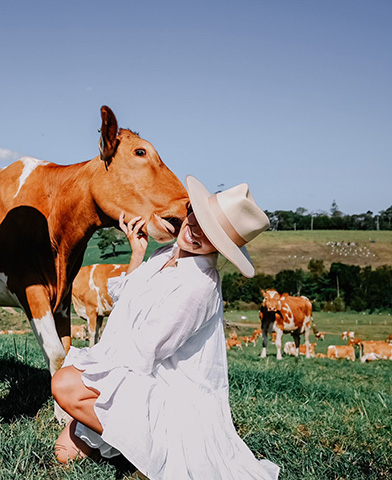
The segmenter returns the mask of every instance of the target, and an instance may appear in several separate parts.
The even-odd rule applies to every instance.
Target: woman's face
[[[193,212],[187,216],[182,225],[179,234],[177,238],[177,242],[180,249],[189,253],[194,254],[208,254],[217,250],[210,242],[201,229],[199,225]]]

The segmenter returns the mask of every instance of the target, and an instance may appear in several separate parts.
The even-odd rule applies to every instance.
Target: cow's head
[[[277,312],[281,310],[281,302],[280,300],[281,298],[279,294],[276,290],[269,289],[268,291],[261,290],[261,292],[263,296],[263,301],[262,305],[270,312]]]
[[[99,145],[101,163],[98,158],[93,160],[100,164],[94,173],[93,192],[94,200],[104,214],[103,225],[105,226],[117,224],[120,212],[125,211],[125,222],[129,222],[135,216],[142,216],[146,221],[143,231],[160,242],[167,242],[177,236],[182,222],[186,215],[189,199],[186,190],[180,181],[163,163],[154,147],[150,143],[128,129],[118,129],[116,118],[110,108],[103,106],[101,110],[102,124]]]

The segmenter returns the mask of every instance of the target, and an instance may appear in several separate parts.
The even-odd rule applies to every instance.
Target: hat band
[[[238,247],[243,247],[247,242],[239,234],[233,226],[223,211],[218,201],[216,194],[209,196],[208,200],[210,205],[210,206],[214,213],[218,221],[229,237]]]

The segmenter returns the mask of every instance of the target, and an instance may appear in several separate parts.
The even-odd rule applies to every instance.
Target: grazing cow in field
[[[109,278],[119,276],[128,269],[128,265],[118,264],[96,264],[88,266],[82,267],[75,278],[72,288],[72,299],[75,311],[80,318],[87,319],[89,343],[91,347],[98,342],[101,333],[103,318],[109,315],[113,306],[113,302],[108,292],[107,286]]]
[[[262,336],[262,330],[260,329],[255,329],[253,332],[253,336],[258,338],[258,337]]]
[[[263,348],[261,358],[266,357],[266,349],[268,341],[268,332],[274,330],[276,333],[277,360],[282,358],[281,349],[281,342],[283,333],[291,333],[294,339],[296,350],[296,355],[299,356],[300,335],[304,333],[305,337],[306,353],[308,359],[310,355],[309,350],[310,341],[309,343],[310,329],[313,327],[314,334],[318,333],[313,323],[311,302],[305,297],[293,297],[286,294],[280,295],[276,290],[270,289],[266,291],[262,290],[263,300],[259,315],[263,332]]]
[[[350,360],[355,361],[355,351],[353,346],[351,345],[330,345],[327,349],[327,357],[333,359],[346,359]]]
[[[189,199],[184,187],[178,179],[164,164],[153,146],[130,130],[118,129],[117,120],[110,108],[103,106],[101,110],[102,125],[99,144],[100,155],[89,161],[66,166],[62,166],[28,157],[23,158],[0,170],[0,305],[23,307],[41,346],[52,375],[58,370],[70,345],[70,323],[71,285],[80,268],[88,241],[96,230],[105,227],[117,226],[120,214],[124,210],[126,223],[139,214],[145,219],[144,232],[160,242],[167,242],[176,237],[182,221],[186,215]]]
[[[26,332],[26,330],[1,330],[0,333],[0,335],[7,335],[12,334],[10,335],[17,334],[25,334]]]
[[[75,339],[79,339],[83,340],[87,339],[87,330],[86,325],[82,325],[71,325],[71,338]]]
[[[253,343],[254,347],[256,346],[257,341],[257,337],[255,336],[242,336],[244,337],[240,337],[240,340],[245,343],[246,348],[249,344],[249,343]]]
[[[296,342],[286,342],[283,349],[284,353],[288,355],[296,355],[297,353],[297,349],[295,343]],[[309,356],[311,357],[315,357],[315,349],[316,343],[310,343],[309,348]],[[302,355],[306,355],[306,345],[300,345],[299,348],[299,354]]]
[[[359,347],[361,345],[362,341],[361,339],[357,338],[349,338],[348,343],[347,341],[347,345],[352,345],[356,347]]]
[[[361,362],[384,359],[382,360],[392,360],[392,345],[384,341],[362,341],[360,345],[360,354]]]
[[[229,338],[226,340],[226,344],[227,350],[229,350],[234,347],[240,348],[242,350],[242,341],[236,338]]]
[[[354,339],[355,335],[355,332],[353,331],[344,331],[341,336],[341,339],[344,340]]]

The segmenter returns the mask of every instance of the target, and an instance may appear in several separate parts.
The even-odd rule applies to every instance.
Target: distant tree
[[[341,211],[340,211],[338,206],[335,200],[333,200],[330,210],[331,216],[334,217],[340,217],[343,215]]]
[[[308,264],[308,269],[312,278],[315,279],[319,278],[321,275],[325,274],[326,270],[325,271],[324,261],[322,260],[315,259],[311,259]]]
[[[381,210],[380,213],[380,220],[379,218],[380,224],[380,229],[385,230],[391,230],[392,228],[392,206],[391,206],[385,210]]]
[[[104,253],[110,246],[112,250],[112,256],[116,256],[116,247],[125,243],[126,238],[123,232],[118,230],[113,227],[107,228],[99,230],[97,234],[99,238],[97,245],[101,252]]]
[[[298,207],[295,212],[298,215],[302,216],[306,214],[307,213],[307,209],[306,209],[302,207]]]

